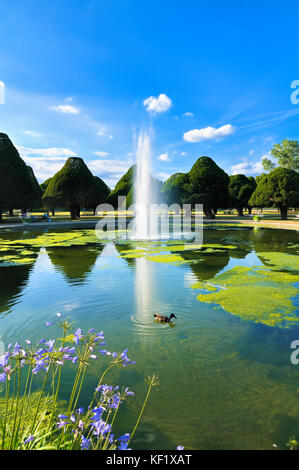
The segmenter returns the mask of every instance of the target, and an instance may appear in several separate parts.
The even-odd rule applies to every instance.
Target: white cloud
[[[41,137],[44,135],[40,133],[34,131],[26,130],[27,131],[23,131],[23,133],[29,136],[34,137]]]
[[[157,97],[151,96],[147,98],[143,101],[143,105],[146,107],[146,111],[153,113],[162,113],[168,111],[172,105],[172,101],[167,95],[162,93]]]
[[[269,160],[270,156],[269,154],[262,156],[261,160],[256,162],[248,162],[246,159],[244,162],[231,166],[232,173],[233,175],[240,174],[244,174],[248,176],[256,175],[261,173],[265,171],[264,170],[262,163],[263,159],[268,158]]]
[[[157,173],[156,176],[159,179],[163,181],[163,182],[167,180],[171,175],[170,173],[160,172],[161,173]]]
[[[183,151],[183,152],[180,153],[181,156],[186,156],[187,154],[187,153]]]
[[[249,153],[251,155],[255,154],[254,153],[254,150],[250,150]]]
[[[19,152],[22,158],[25,156],[33,155],[37,155],[43,157],[67,157],[76,156],[76,153],[71,150],[72,149],[64,148],[58,148],[54,147],[46,148],[32,148],[21,146],[17,146]]]
[[[222,126],[218,128],[210,127],[210,126],[205,128],[199,129],[194,129],[184,133],[184,140],[188,142],[192,142],[193,143],[211,139],[216,139],[233,134],[235,129],[231,124],[227,124]]]
[[[185,112],[183,115],[183,116],[188,117],[194,117],[194,113],[190,112]]]
[[[60,170],[64,164],[67,158],[77,155],[73,151],[67,148],[32,148],[21,146],[17,146],[20,155],[24,160],[26,164],[32,167],[36,177],[39,181],[43,181],[53,176],[56,172]]]
[[[55,111],[58,112],[68,114],[79,114],[79,112],[80,112],[78,108],[72,105],[58,105],[56,106],[51,106],[50,108]]]
[[[108,152],[100,151],[94,151],[93,153],[98,156],[102,157],[106,157],[110,155]]]
[[[169,155],[167,151],[166,153],[162,154],[161,153],[158,157],[158,159],[161,161],[170,162],[171,160],[171,159]]]
[[[93,174],[97,175],[103,179],[110,187],[114,187],[118,181],[128,170],[134,163],[134,161],[130,159],[126,160],[100,159],[102,160],[94,160],[86,163]]]
[[[66,161],[66,157],[48,157],[50,158],[44,157],[28,157],[24,156],[23,159],[27,165],[31,166],[37,179],[41,182],[51,177],[61,169]]]

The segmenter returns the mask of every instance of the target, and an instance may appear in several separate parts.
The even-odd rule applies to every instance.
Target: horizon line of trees
[[[253,208],[275,207],[279,209],[282,220],[287,220],[288,208],[299,208],[299,142],[284,139],[281,144],[274,145],[271,154],[278,162],[278,166],[263,160],[264,169],[271,172],[261,174],[255,178],[240,174],[230,176],[209,157],[205,156],[198,158],[188,173],[175,173],[163,183],[153,178],[153,184],[168,205],[176,203],[180,205],[202,203],[205,217],[214,218],[219,209],[236,209],[240,217],[246,208],[250,214]],[[81,157],[71,157],[56,174],[39,185],[31,167],[27,166],[6,134],[0,132],[0,223],[2,219],[2,212],[7,209],[12,216],[14,209],[28,210],[45,208],[55,214],[56,208],[69,210],[72,220],[80,217],[80,210],[83,208],[95,210],[99,204],[108,203],[117,208],[118,196],[125,196],[127,208],[133,203],[133,185],[135,164],[121,178],[112,191],[102,179],[92,174]]]

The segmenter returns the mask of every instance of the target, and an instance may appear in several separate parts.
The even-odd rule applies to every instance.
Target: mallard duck
[[[177,318],[172,312],[168,318],[168,316],[164,316],[159,314],[153,314],[153,315],[157,321],[162,322],[171,322],[172,317],[173,318]]]

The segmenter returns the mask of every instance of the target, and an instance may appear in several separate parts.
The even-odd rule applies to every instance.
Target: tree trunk
[[[9,216],[12,217],[14,216],[13,211],[13,209],[9,209]]]
[[[2,216],[2,209],[0,209],[0,223],[4,222],[3,221]]]
[[[211,219],[215,219],[215,215],[212,211],[211,208],[203,208],[203,211],[206,218]]]
[[[243,208],[242,207],[238,207],[237,210],[239,216],[244,216],[243,212]]]
[[[80,218],[80,207],[78,206],[76,206],[76,212],[77,218]]]
[[[55,209],[53,208],[51,209],[52,215],[53,216],[55,216]]]
[[[214,215],[217,215],[217,208],[214,208],[213,211]]]
[[[280,209],[281,216],[281,220],[287,220],[288,212],[288,208],[286,206],[282,206],[278,209]]]
[[[248,214],[251,215],[252,209],[251,205],[249,208],[248,206]]]
[[[71,220],[76,220],[77,216],[77,208],[76,206],[74,207],[70,207],[70,208],[69,211],[70,209]]]

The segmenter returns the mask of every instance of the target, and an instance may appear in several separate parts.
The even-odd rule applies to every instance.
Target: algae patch
[[[208,285],[204,283],[197,283],[193,285],[194,288],[207,291],[197,296],[199,301],[209,303],[216,303],[227,311],[244,319],[271,326],[287,326],[288,323],[299,322],[299,317],[295,316],[296,307],[291,300],[298,294],[299,289],[294,284],[299,282],[299,275],[295,274],[279,272],[270,267],[235,267],[213,278],[213,282]]]

